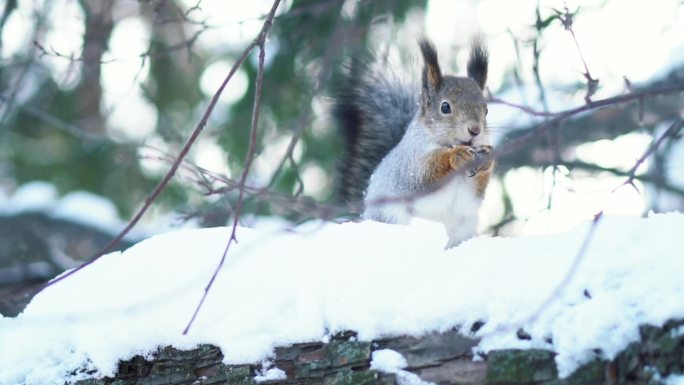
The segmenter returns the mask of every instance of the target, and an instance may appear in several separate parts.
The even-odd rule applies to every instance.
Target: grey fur
[[[420,122],[420,126],[427,127],[444,124],[455,128],[451,134],[440,136],[445,142],[440,145],[448,146],[469,140],[460,137],[465,130],[464,123],[476,123],[484,126],[486,104],[481,91],[486,80],[487,62],[487,50],[478,39],[472,49],[468,69],[469,78],[442,75],[439,66],[437,52],[430,41],[424,38],[419,40],[423,61],[422,73],[416,68],[410,67],[416,72],[397,75],[387,66],[376,62],[355,60],[346,69],[333,96],[332,115],[346,140],[346,151],[339,165],[337,194],[341,201],[356,203],[364,200],[371,176],[380,163],[401,140],[412,122]],[[448,100],[454,108],[454,113],[447,117],[439,115],[439,104],[444,100]],[[436,84],[428,83],[428,70],[432,71]],[[454,92],[460,93],[458,100],[454,99]],[[422,82],[415,77],[422,74]]]
[[[389,70],[379,71],[373,68],[372,63],[356,61],[345,73],[334,98],[332,113],[341,131],[346,137],[346,152],[339,165],[338,195],[342,202],[362,202],[371,175],[384,156],[400,141],[418,108],[418,91],[415,84],[398,76]]]

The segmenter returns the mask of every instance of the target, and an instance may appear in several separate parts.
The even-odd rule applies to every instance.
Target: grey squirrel
[[[343,76],[333,100],[332,114],[346,139],[346,152],[339,167],[339,195],[343,201],[355,203],[363,200],[365,204],[363,218],[390,223],[408,223],[413,216],[441,222],[445,226],[449,239],[448,247],[452,247],[476,234],[479,209],[495,163],[490,156],[492,148],[486,126],[487,105],[483,93],[487,77],[488,63],[488,52],[480,39],[475,39],[471,48],[466,77],[443,75],[439,65],[437,51],[429,40],[422,38],[419,43],[423,61],[420,85],[394,73],[386,67],[355,61]]]

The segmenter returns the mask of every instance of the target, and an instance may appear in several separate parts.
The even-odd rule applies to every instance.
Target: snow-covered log
[[[393,337],[370,342],[354,340],[353,333],[341,334],[326,343],[303,343],[283,348],[276,348],[274,357],[265,363],[238,365],[226,365],[222,363],[223,357],[218,347],[206,345],[187,351],[167,347],[158,351],[149,359],[139,356],[121,362],[115,377],[79,381],[76,385],[141,384],[176,385],[207,384],[277,384],[300,385],[323,384],[332,385],[373,384],[394,385],[460,384],[581,385],[630,384],[680,384],[684,379],[684,321],[672,321],[661,327],[641,327],[639,341],[631,344],[613,360],[593,359],[577,369],[568,377],[559,379],[553,352],[546,350],[494,350],[475,362],[470,349],[478,344],[476,340],[463,337],[455,331],[433,333],[420,337]]]
[[[206,284],[215,272],[230,235],[231,228],[183,230],[157,235],[121,252],[112,253],[39,293],[17,318],[0,318],[0,385],[58,385],[86,380],[94,383],[141,384],[245,383],[267,380],[304,384],[357,383],[469,383],[572,384],[621,382],[677,384],[684,367],[682,360],[684,305],[684,259],[680,240],[684,230],[684,214],[670,213],[641,218],[606,216],[563,234],[506,238],[477,237],[449,250],[444,250],[447,239],[441,225],[420,221],[404,226],[370,222],[338,224],[318,223],[269,231],[237,228],[238,243],[233,243],[210,291]],[[188,332],[183,334],[204,293],[208,294]]]

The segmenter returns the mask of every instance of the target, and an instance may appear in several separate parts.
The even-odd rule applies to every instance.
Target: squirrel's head
[[[421,109],[419,118],[425,127],[438,137],[438,142],[445,146],[463,145],[476,146],[489,144],[489,138],[486,129],[486,121],[487,107],[483,92],[487,78],[488,56],[486,49],[479,39],[475,40],[471,50],[467,68],[467,77],[458,77],[442,74],[439,64],[436,50],[429,40],[424,38],[419,41],[424,63],[422,74]]]

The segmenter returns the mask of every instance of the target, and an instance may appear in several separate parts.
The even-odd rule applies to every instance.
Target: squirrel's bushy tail
[[[371,175],[380,162],[401,139],[418,108],[418,90],[406,76],[399,76],[386,66],[372,61],[354,60],[339,78],[333,93],[332,117],[345,140],[345,153],[339,164],[337,186],[338,199],[344,202],[357,202],[362,200]]]

